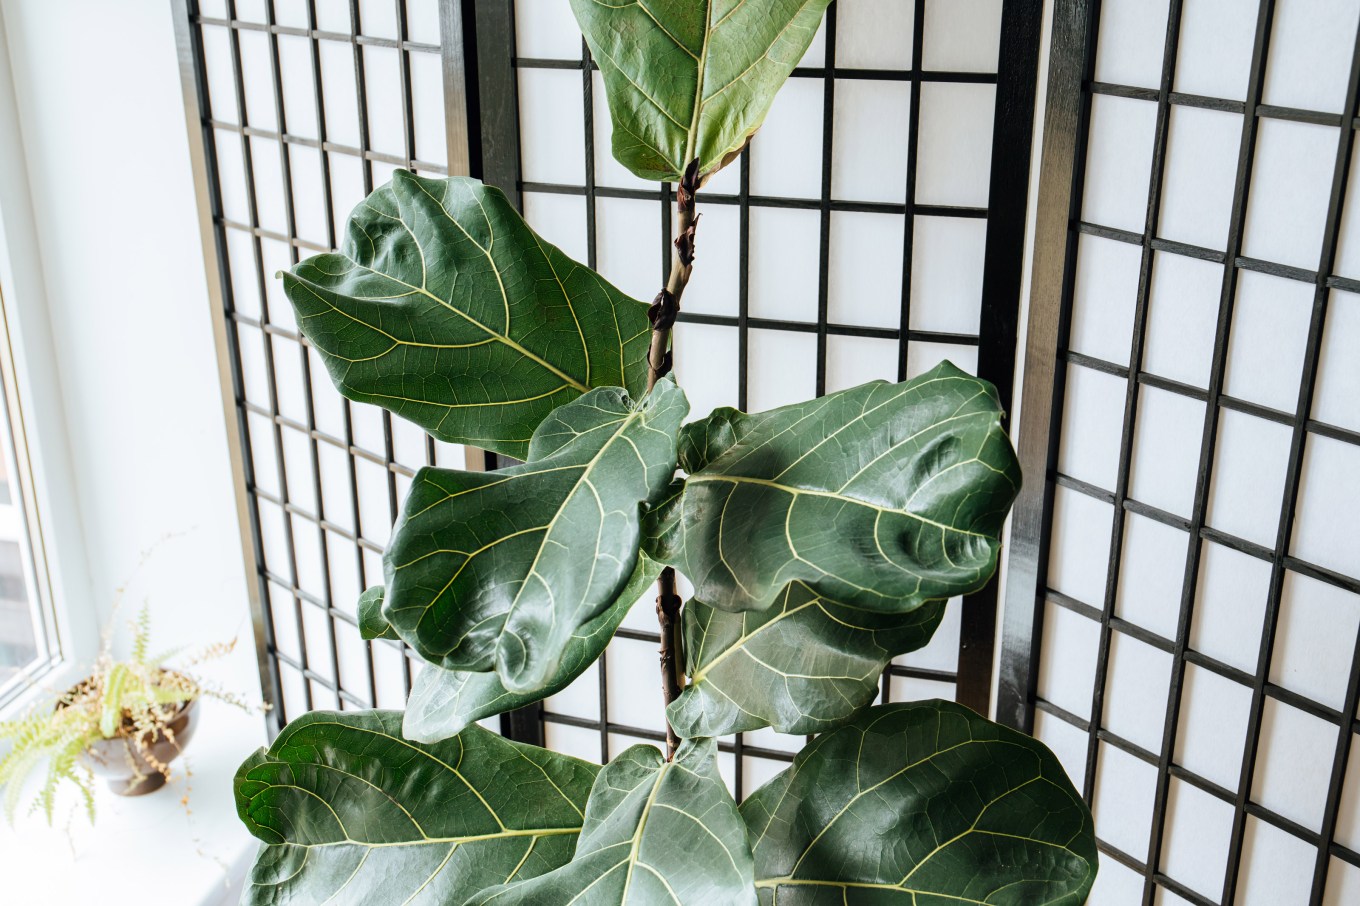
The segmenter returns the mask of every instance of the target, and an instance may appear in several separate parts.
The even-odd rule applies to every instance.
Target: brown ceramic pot
[[[166,784],[166,777],[142,755],[143,749],[149,750],[151,756],[166,766],[177,758],[191,738],[196,728],[197,699],[179,704],[177,712],[167,725],[174,738],[174,743],[161,730],[140,749],[129,737],[120,734],[112,738],[96,740],[82,753],[82,761],[97,776],[104,778],[108,787],[117,795],[138,796],[153,792]]]

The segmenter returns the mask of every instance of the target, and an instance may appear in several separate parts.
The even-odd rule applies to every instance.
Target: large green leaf
[[[844,722],[876,697],[880,675],[893,656],[922,648],[930,639],[943,617],[945,602],[931,602],[906,614],[885,614],[846,607],[820,597],[799,581],[785,587],[774,605],[762,611],[726,612],[691,599],[684,609],[685,651],[690,684],[668,710],[671,725],[681,737],[718,736],[770,726],[785,734],[814,734]]]
[[[615,157],[635,174],[648,180],[679,181],[688,163],[697,158],[705,177],[727,163],[761,125],[778,91],[811,42],[830,0],[641,0],[625,3],[614,0],[572,0],[572,7],[604,79],[614,128],[612,144]]]
[[[633,746],[612,761],[600,773],[591,792],[584,825],[574,857],[568,865],[532,880],[492,889],[468,901],[467,906],[613,906],[755,906],[752,865],[745,827],[716,767],[714,740],[687,740],[669,765],[651,746]]]
[[[632,577],[612,605],[577,630],[569,639],[557,670],[542,688],[526,693],[508,692],[495,672],[471,672],[450,670],[428,665],[416,677],[407,703],[403,731],[407,738],[425,742],[436,741],[456,734],[472,722],[524,706],[561,691],[590,667],[601,655],[631,608],[657,578],[661,566],[641,555]]]
[[[997,567],[1000,529],[1021,482],[1017,460],[1000,423],[1002,414],[993,387],[945,362],[923,376],[902,384],[876,382],[752,416],[725,408],[685,428],[681,441],[681,467],[689,473],[681,493],[672,497],[648,519],[648,553],[682,572],[694,583],[694,597],[727,611],[770,607],[788,582],[801,581],[831,601],[867,610],[904,613],[929,600],[944,599],[979,589]]]
[[[264,841],[244,902],[250,904],[362,903],[367,904],[458,904],[483,889],[515,879],[533,878],[569,862],[582,826],[587,797],[599,767],[564,755],[509,741],[475,726],[437,745],[420,745],[400,737],[400,711],[312,712],[290,723],[269,748],[249,757],[234,778],[238,812],[250,832]]]
[[[1085,901],[1098,869],[1092,817],[1050,751],[1034,739],[991,722],[957,704],[933,701],[873,707],[848,725],[818,737],[795,758],[793,765],[747,799],[740,809],[750,828],[762,904],[785,906],[955,906],[963,902],[991,906],[1075,906]]]
[[[350,399],[378,404],[416,423],[443,441],[472,444],[523,459],[533,430],[551,410],[595,387],[622,386],[639,395],[646,385],[646,357],[651,335],[644,304],[628,297],[536,235],[499,191],[467,178],[426,179],[398,169],[390,184],[375,191],[353,211],[341,253],[310,257],[282,276],[302,331],[320,353],[338,389]]]
[[[386,593],[382,616],[423,658],[440,667],[478,672],[495,670],[507,690],[526,694],[543,688],[556,671],[573,633],[613,604],[632,574],[638,558],[642,509],[666,490],[676,465],[676,435],[689,406],[681,389],[665,378],[638,404],[619,388],[600,388],[554,411],[535,432],[525,464],[486,474],[425,467],[417,473],[385,557]]]

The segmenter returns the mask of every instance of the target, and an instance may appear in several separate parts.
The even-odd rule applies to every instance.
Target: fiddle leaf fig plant
[[[478,447],[522,461],[488,473],[429,467],[416,473],[384,557],[384,584],[365,591],[357,606],[362,637],[409,646],[422,661],[406,710],[304,714],[243,765],[234,782],[240,817],[263,844],[244,902],[576,906],[901,904],[1081,904],[1091,890],[1097,863],[1091,815],[1052,754],[1038,742],[947,701],[872,706],[882,673],[894,657],[926,646],[953,598],[983,588],[997,568],[1002,527],[1021,480],[994,388],[947,363],[901,384],[878,381],[759,414],[723,408],[684,424],[690,405],[673,372],[672,333],[695,262],[703,181],[744,149],[815,34],[829,0],[570,0],[608,92],[615,157],[639,177],[676,182],[675,249],[665,286],[646,306],[537,236],[499,191],[467,178],[429,179],[400,171],[353,212],[343,249],[300,262],[283,279],[300,326],[344,396],[385,407],[446,442]],[[499,737],[477,723],[562,691],[600,659],[630,610],[655,583],[666,747],[633,746],[602,767]],[[719,771],[718,738],[760,728],[816,736],[784,770],[738,805]]]

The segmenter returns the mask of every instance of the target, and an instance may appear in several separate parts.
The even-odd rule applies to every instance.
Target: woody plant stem
[[[680,309],[680,301],[691,274],[695,255],[695,235],[699,216],[695,212],[695,199],[699,186],[699,162],[696,158],[686,168],[677,193],[677,228],[671,267],[666,286],[656,297],[648,312],[652,331],[648,359],[648,391],[672,369],[671,333]],[[659,576],[656,609],[660,630],[660,662],[664,704],[667,708],[682,692],[681,611],[683,602],[676,589],[676,577],[673,568],[665,567]],[[667,716],[666,724],[667,760],[674,758],[679,742]]]

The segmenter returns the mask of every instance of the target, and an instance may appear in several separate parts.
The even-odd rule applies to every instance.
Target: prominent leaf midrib
[[[354,846],[367,849],[375,849],[428,846],[433,845],[462,845],[500,839],[572,835],[581,833],[581,827],[526,829],[512,829],[484,834],[442,837],[434,837],[423,835],[418,839],[387,842],[372,842],[350,838],[317,843],[301,843],[289,841],[273,845],[287,845],[305,849],[321,849],[340,846]],[[302,789],[291,785],[280,784],[269,784],[268,788]]]
[[[628,865],[621,901],[626,902],[632,879],[633,871],[638,862],[642,837],[652,809],[660,790],[662,783],[672,764],[668,762],[661,765],[654,780],[652,788],[646,800],[636,828],[633,835],[629,852],[626,858]]]
[[[491,337],[540,365],[584,394],[590,388],[516,342],[507,335],[498,332],[430,291],[424,286],[416,286],[361,262],[346,254],[340,253],[342,257],[352,262],[356,267],[407,288],[413,292],[421,294],[462,318]],[[487,259],[499,285],[506,309],[506,329],[508,333],[511,319],[508,297],[501,275],[501,270],[488,249],[482,247],[448,211],[440,200],[436,199],[421,187],[421,191],[439,206],[449,221],[459,228],[473,245],[477,247]],[[424,275],[424,252],[419,240],[403,219],[373,209],[378,213],[396,220],[406,229],[422,259],[422,275]],[[569,296],[564,293],[563,302],[576,316]],[[385,332],[379,331],[394,341],[414,346],[433,345],[401,342]],[[325,288],[297,276],[310,287]],[[556,276],[556,272],[549,261],[549,267]],[[486,218],[490,230],[490,218]],[[587,354],[586,359],[588,369],[589,358]]]
[[[712,22],[712,0],[705,0],[704,25],[704,36],[698,61],[692,120],[688,131],[684,159],[678,162],[677,169],[682,172],[696,156],[699,126],[702,120],[702,113],[706,102],[703,95],[706,81],[709,49],[714,29]]]
[[[700,57],[694,55],[660,20],[643,0],[636,0],[636,4],[678,48],[693,59],[699,61]],[[611,6],[598,0],[594,0],[598,5]]]
[[[970,904],[974,906],[996,906],[990,902],[924,888],[907,888],[901,883],[841,881],[780,877],[755,880],[755,887],[762,889],[775,889],[796,886],[831,887],[846,889],[896,890],[914,895],[918,894]],[[1060,849],[1065,852],[1073,852],[1066,847],[1047,841],[992,832],[986,832],[994,836],[1011,837],[1044,846]],[[1035,906],[1048,906],[1068,898],[1070,894],[1065,893],[1044,901]]]
[[[825,827],[811,840],[790,872],[795,874],[803,861],[822,838],[860,799],[922,765],[930,763],[937,757],[973,744],[1016,746],[1015,743],[999,739],[979,739],[971,738],[942,749],[935,749],[923,758],[904,766],[871,786],[862,789],[848,799],[844,806],[827,822]],[[1013,792],[1020,787],[1007,789],[1002,796],[985,806],[983,810]],[[1025,782],[1023,785],[1039,780],[1047,779],[1041,774]]]
[[[488,549],[514,537],[542,533],[543,539],[539,545],[530,569],[505,614],[506,621],[518,604],[526,586],[528,577],[536,575],[537,566],[557,521],[565,507],[565,501],[573,498],[588,479],[593,469],[604,454],[642,414],[641,408],[636,408],[623,418],[597,426],[591,430],[613,427],[614,433],[586,463],[550,467],[540,470],[530,470],[470,490],[479,490],[497,485],[515,478],[552,472],[580,469],[581,473],[565,496],[563,506],[558,507],[546,525],[529,527],[497,538],[475,551],[468,553],[457,551],[432,551],[404,565],[408,566],[430,556],[443,553],[464,554],[465,560],[430,601],[418,608],[410,606],[404,610],[421,610],[420,623],[432,612],[435,604],[447,591],[470,563]],[[467,491],[451,494],[421,511],[422,515],[432,508]]]
[[[743,631],[740,637],[732,642],[730,646],[705,665],[691,673],[691,684],[697,684],[718,665],[747,645],[750,640],[755,638],[767,629],[774,627],[784,620],[810,607],[819,606],[821,598],[814,598],[792,609],[786,609],[778,615],[750,632]],[[705,629],[704,641],[705,645],[709,634]],[[778,669],[772,672],[783,674]]]
[[[691,483],[720,482],[734,484],[752,484],[774,488],[795,497],[806,496],[828,498],[864,507],[879,512],[903,516],[945,532],[992,541],[988,535],[949,525],[909,511],[879,505],[851,496],[830,491],[797,487],[772,480],[754,477],[707,473],[696,473],[687,479]]]
[[[365,734],[389,740],[422,756],[439,765],[458,779],[482,804],[500,828],[506,829],[504,822],[473,784],[465,778],[458,769],[435,756],[425,749],[414,745],[401,738],[366,727],[334,721],[315,720],[307,723],[307,728],[322,726],[332,726],[351,733]],[[292,735],[279,738],[285,742],[292,739]],[[463,750],[460,746],[460,759]]]
[[[731,87],[745,79],[760,62],[768,57],[769,52],[778,42],[794,25],[812,0],[806,0],[800,6],[798,10],[780,30],[769,43],[767,48],[740,73],[718,89],[711,95],[703,100],[706,103],[716,98]],[[714,32],[741,6],[740,2],[727,16],[713,27]]]
[[[583,484],[588,484],[593,470],[605,453],[617,441],[622,437],[630,425],[641,418],[643,414],[643,407],[639,404],[622,419],[618,421],[613,436],[604,442],[599,450],[585,463],[581,473],[563,499],[563,505],[558,507],[543,532],[543,540],[540,544],[525,578],[506,612],[506,624],[518,606],[525,589],[528,585],[528,577],[538,575],[537,568],[555,526],[562,513],[566,508],[566,501],[573,499]],[[603,529],[603,506],[596,493],[596,504],[601,510]],[[547,582],[540,575],[539,580]]]
[[[934,758],[978,741],[970,739],[944,749],[936,749],[923,758],[906,765],[869,787],[858,790],[833,817],[828,820],[824,828],[809,842],[791,870],[790,874],[796,874],[803,861],[817,844],[846,813],[864,796],[882,787],[921,765],[930,763]],[[760,839],[763,839],[763,831]]]

